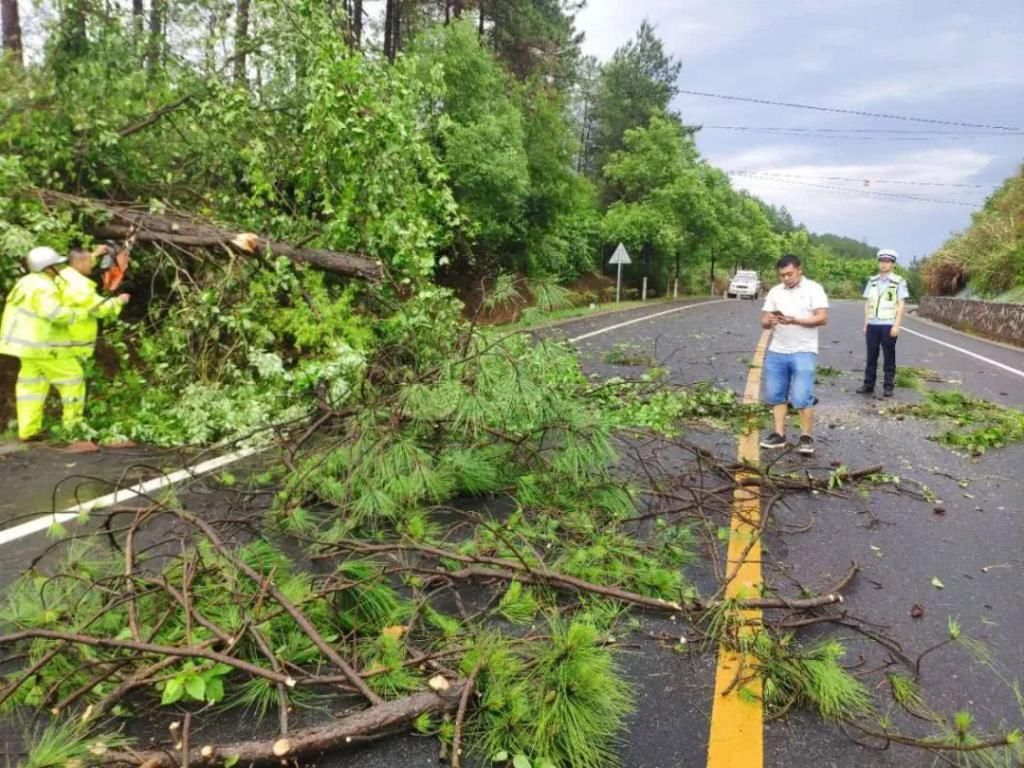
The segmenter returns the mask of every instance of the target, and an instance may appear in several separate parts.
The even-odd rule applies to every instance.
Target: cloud
[[[591,0],[578,15],[577,27],[586,31],[584,51],[603,60],[608,59],[615,50],[629,40],[644,18],[655,24],[668,52],[684,63],[716,53],[733,46],[747,37],[757,28],[757,5],[751,1],[722,3],[711,0],[646,0],[641,6],[616,0]]]
[[[799,161],[809,153],[801,147],[778,145],[750,149],[717,161],[726,171],[744,171],[762,175],[731,175],[733,184],[776,206],[784,205],[796,218],[814,231],[834,231],[885,243],[900,242],[905,221],[926,219],[958,225],[966,221],[971,208],[956,203],[978,204],[987,190],[926,185],[935,184],[972,184],[996,159],[992,155],[964,148],[924,150],[874,162],[830,163]],[[933,235],[933,247],[949,231],[947,225]],[[916,184],[885,182],[918,182]]]

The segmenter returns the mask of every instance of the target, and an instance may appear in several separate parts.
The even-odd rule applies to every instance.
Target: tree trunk
[[[394,61],[395,56],[394,52],[393,37],[393,30],[395,25],[394,18],[396,14],[396,4],[397,0],[386,0],[385,10],[384,33],[384,53],[386,58],[390,61]]]
[[[151,72],[158,66],[162,58],[164,43],[166,0],[151,0],[149,23],[149,37],[148,66]]]
[[[105,214],[105,221],[90,231],[95,238],[123,240],[133,233],[137,242],[158,243],[186,248],[221,249],[230,247],[239,232],[181,216],[152,214],[144,210],[49,190],[40,190],[39,195],[45,204],[55,206],[68,205]],[[303,247],[256,237],[258,250],[284,256],[293,261],[351,277],[375,281],[381,278],[382,270],[380,263],[362,254]]]
[[[143,0],[132,0],[132,10],[133,26],[138,37],[140,39],[144,28],[145,14]]]
[[[361,745],[410,727],[415,719],[425,714],[443,715],[455,712],[468,682],[464,680],[453,680],[443,692],[423,691],[367,708],[319,727],[299,731],[274,741],[257,741],[192,747],[187,763],[169,750],[145,752],[109,752],[97,760],[103,766],[146,766],[150,768],[177,768],[182,764],[201,765],[221,764],[225,759],[235,759],[240,766],[257,765],[279,765],[294,762],[299,765],[299,758],[319,758],[322,753],[333,750],[356,749]]]
[[[479,16],[478,23],[478,35],[482,38],[484,34],[485,24],[484,4],[483,0],[479,0],[478,5]]]
[[[0,0],[0,28],[2,28],[2,51],[20,66],[23,62],[22,55],[21,28],[17,0]]]
[[[351,25],[354,44],[355,48],[360,48],[363,28],[363,0],[353,0],[352,5],[352,16]]]
[[[247,82],[246,73],[246,63],[247,49],[249,42],[249,21],[251,0],[237,0],[236,5],[234,80],[237,85],[245,87]]]
[[[396,58],[398,53],[401,49],[401,33],[402,7],[402,0],[394,0],[394,4],[392,40],[392,61]]]
[[[711,256],[710,263],[710,272],[709,276],[710,286],[710,291],[711,295],[715,295],[714,280],[715,258],[715,252],[713,248],[710,252]]]
[[[452,16],[455,18],[461,18],[463,13],[464,7],[464,0],[452,0],[451,4],[452,12]]]

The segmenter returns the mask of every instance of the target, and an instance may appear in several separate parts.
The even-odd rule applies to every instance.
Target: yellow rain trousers
[[[70,357],[57,359],[22,358],[15,391],[19,438],[25,440],[39,433],[42,428],[45,401],[51,385],[58,390],[62,403],[62,422],[65,427],[73,427],[83,420],[86,389],[83,369],[78,359]]]
[[[68,326],[80,321],[87,313],[67,306],[62,300],[57,286],[48,274],[32,273],[19,279],[7,297],[0,320],[0,353],[20,358],[21,365],[16,385],[16,404],[19,438],[29,439],[41,430],[45,400],[51,384],[59,390],[63,404],[63,423],[70,428],[83,419],[85,392],[83,369],[74,352],[86,345],[69,337]]]

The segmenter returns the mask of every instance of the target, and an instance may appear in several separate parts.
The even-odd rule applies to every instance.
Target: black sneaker
[[[803,455],[813,455],[815,451],[813,438],[809,435],[801,435],[798,442],[797,451]]]
[[[885,387],[883,390],[883,397],[893,397],[894,393],[894,389],[891,387]]]
[[[858,388],[854,391],[858,394],[871,395],[875,394],[874,393],[874,387],[868,387],[867,385],[863,385]]]
[[[772,432],[760,441],[760,447],[770,449],[783,448],[786,444],[784,436],[776,432]]]

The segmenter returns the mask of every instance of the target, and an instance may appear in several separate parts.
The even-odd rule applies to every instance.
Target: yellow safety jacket
[[[107,319],[119,316],[123,305],[114,297],[103,297],[98,293],[96,283],[72,267],[66,266],[59,271],[56,282],[60,292],[62,304],[84,313],[84,317],[66,327],[66,339],[73,344],[69,349],[76,357],[89,357],[93,353],[98,331],[98,319]]]
[[[67,334],[67,326],[81,320],[85,313],[63,303],[58,286],[50,276],[44,273],[30,273],[17,281],[7,297],[0,322],[0,353],[26,359],[52,359],[68,356],[77,345]]]
[[[866,289],[869,319],[874,319],[891,322],[896,320],[899,301],[899,290],[902,277],[891,273],[888,277],[888,283],[883,289],[880,285],[880,276],[876,275],[869,279]]]

